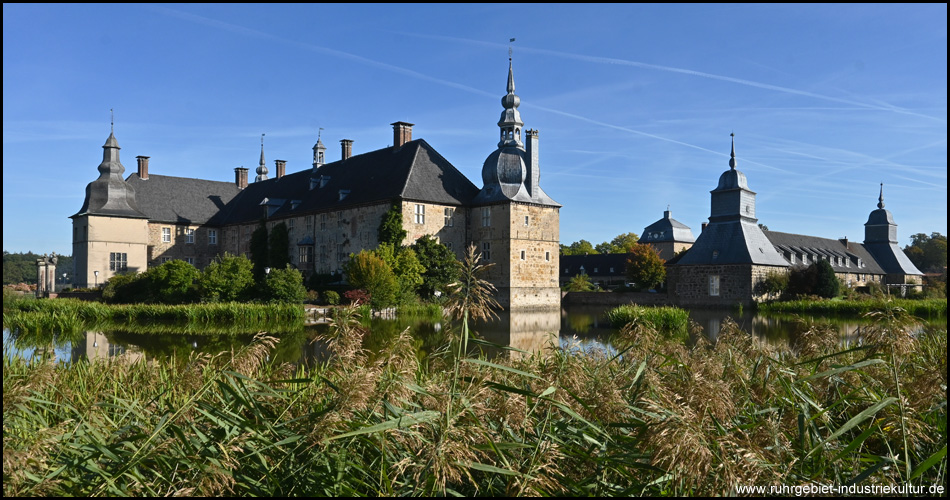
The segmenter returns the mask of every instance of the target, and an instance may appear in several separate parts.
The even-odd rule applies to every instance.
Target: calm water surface
[[[27,357],[38,355],[52,356],[61,361],[107,358],[120,355],[151,358],[186,357],[194,352],[215,354],[239,349],[251,341],[254,332],[210,335],[197,335],[175,332],[174,327],[162,326],[159,334],[143,334],[143,325],[136,325],[134,332],[121,330],[88,332],[65,337],[52,332],[30,336],[12,335],[7,329],[3,331],[4,354]],[[491,343],[531,352],[555,345],[574,350],[604,349],[612,352],[610,338],[616,331],[606,319],[605,312],[611,307],[595,306],[569,306],[560,310],[502,313],[498,319],[490,322],[477,322],[473,326],[479,337]],[[745,331],[769,343],[786,343],[797,322],[791,317],[738,314],[734,311],[690,310],[690,317],[703,328],[704,334],[714,340],[723,322],[730,317]],[[407,327],[413,335],[416,348],[425,353],[433,352],[445,344],[451,331],[458,331],[458,326],[448,321],[433,322],[422,320],[384,320],[374,319],[364,345],[370,351],[378,350]],[[273,333],[281,340],[270,355],[276,362],[309,363],[325,359],[326,353],[321,342],[313,340],[326,330],[326,325],[317,325]],[[804,319],[831,325],[837,330],[843,341],[853,337],[858,328],[871,324],[859,318],[842,319],[810,317]],[[492,356],[504,349],[481,346]],[[937,323],[946,327],[946,318]]]

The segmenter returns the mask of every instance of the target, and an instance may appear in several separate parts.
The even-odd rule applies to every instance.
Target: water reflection
[[[12,333],[3,329],[4,356],[55,358],[59,362],[116,358],[122,356],[132,359],[186,358],[193,353],[215,354],[236,351],[252,342],[256,332],[241,331],[227,326],[214,326],[204,330],[194,327],[153,324],[132,324],[79,332],[66,333],[50,332]],[[472,323],[477,338],[511,349],[476,346],[490,356],[520,357],[527,353],[535,353],[554,346],[574,350],[602,349],[612,351],[610,338],[616,331],[605,318],[608,307],[572,306],[558,310],[502,312],[497,320]],[[835,329],[843,344],[853,341],[861,329],[872,323],[862,318],[801,317],[790,315],[769,316],[712,310],[690,310],[690,316],[711,340],[716,340],[727,317],[731,319],[743,330],[771,344],[787,344],[811,322]],[[371,352],[378,352],[404,330],[408,328],[413,337],[413,344],[420,358],[445,347],[451,335],[459,333],[459,325],[447,320],[390,320],[374,319],[367,327],[369,331],[363,346]],[[298,326],[276,327],[267,330],[280,340],[269,357],[274,362],[302,365],[324,362],[328,359],[325,345],[313,340],[326,330],[326,325],[304,327]],[[946,318],[935,323],[945,328]]]

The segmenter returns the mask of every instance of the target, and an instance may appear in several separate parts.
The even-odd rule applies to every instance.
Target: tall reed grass
[[[362,346],[366,330],[353,310],[336,310],[325,344],[329,360],[307,372],[292,365],[266,362],[276,339],[262,334],[240,351],[216,356],[194,355],[165,362],[113,359],[106,362],[62,364],[3,357],[4,495],[86,496],[129,495],[384,496],[486,495],[497,496],[652,496],[733,495],[743,485],[917,485],[946,484],[947,330],[911,335],[911,317],[894,308],[879,314],[854,346],[842,348],[831,330],[817,327],[803,331],[789,348],[762,344],[727,320],[714,345],[702,340],[690,348],[644,321],[622,329],[626,347],[618,354],[552,349],[504,359],[467,356],[465,330],[422,365],[407,330],[394,337],[380,353],[371,356]],[[480,303],[461,299],[453,310],[465,317]]]

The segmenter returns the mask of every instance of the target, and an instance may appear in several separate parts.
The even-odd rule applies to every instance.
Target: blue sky
[[[496,148],[511,38],[515,81],[525,127],[540,130],[541,187],[561,205],[561,243],[586,239],[596,244],[628,231],[639,233],[667,210],[696,233],[709,216],[709,194],[728,165],[731,132],[735,132],[738,163],[757,195],[757,217],[772,230],[860,241],[883,181],[886,207],[894,214],[902,247],[916,233],[947,232],[947,5],[933,5],[362,5],[3,5],[3,250],[71,253],[71,216],[81,208],[86,184],[97,178],[112,109],[126,175],[136,170],[136,155],[150,156],[150,173],[232,181],[234,167],[257,167],[262,132],[269,169],[276,158],[286,160],[288,173],[307,169],[320,127],[329,162],[340,159],[339,139],[352,139],[355,155],[391,145],[393,121],[414,122],[413,138],[424,138],[479,187],[482,161]]]

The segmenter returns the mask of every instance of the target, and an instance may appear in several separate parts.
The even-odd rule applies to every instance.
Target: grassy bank
[[[799,336],[790,348],[765,345],[727,322],[714,345],[701,342],[691,349],[644,322],[620,332],[629,347],[616,357],[594,353],[575,355],[556,350],[505,360],[463,357],[446,348],[420,365],[408,331],[396,337],[372,357],[360,346],[366,332],[352,316],[338,315],[326,340],[331,360],[306,372],[293,366],[264,361],[276,340],[263,336],[235,355],[196,356],[165,362],[109,362],[58,364],[4,357],[4,495],[261,495],[273,496],[482,495],[505,496],[548,495],[601,496],[668,495],[729,495],[740,485],[929,485],[946,483],[946,330],[912,336],[907,315],[880,313],[874,326],[864,330],[860,347],[840,351],[835,333],[817,327]]]
[[[3,327],[24,332],[50,331],[74,332],[97,327],[137,325],[173,325],[184,327],[190,333],[200,332],[202,328],[219,331],[221,324],[240,331],[257,331],[273,325],[303,325],[305,313],[302,306],[292,304],[218,303],[174,305],[150,304],[110,305],[73,299],[38,300],[26,300],[4,301]]]
[[[859,316],[875,311],[898,307],[914,316],[927,319],[933,319],[946,316],[947,310],[947,299],[927,299],[921,300],[892,298],[888,299],[840,300],[800,300],[780,302],[764,303],[758,305],[758,311],[765,312],[801,314],[849,316]]]

